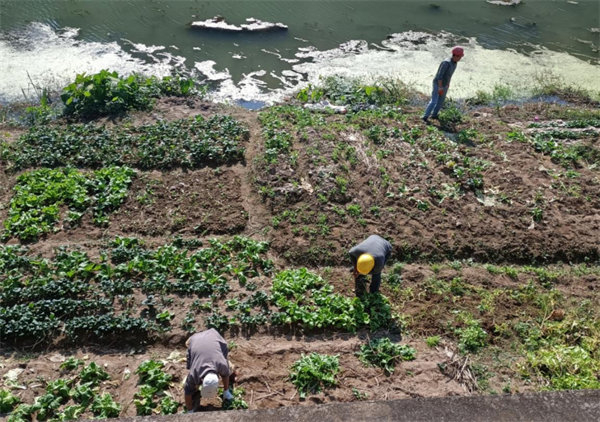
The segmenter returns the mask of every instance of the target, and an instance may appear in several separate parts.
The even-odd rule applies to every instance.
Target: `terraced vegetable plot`
[[[347,114],[315,113],[295,103],[254,112],[159,102],[153,115],[139,113],[111,124],[94,123],[7,129],[0,141],[0,219],[4,222],[0,247],[0,413],[11,413],[9,420],[59,420],[182,412],[186,337],[209,326],[219,329],[230,343],[231,359],[238,369],[232,408],[265,408],[290,405],[462,394],[496,394],[553,389],[600,388],[600,244],[600,171],[597,110],[584,107],[527,104],[512,110],[477,109],[463,115],[452,133],[419,121],[419,110],[381,98],[366,108],[357,103]],[[381,293],[357,300],[345,251],[372,232],[390,239],[395,249],[384,273]],[[375,89],[352,90],[362,101],[378,94]],[[223,408],[219,398],[207,404],[207,411]]]

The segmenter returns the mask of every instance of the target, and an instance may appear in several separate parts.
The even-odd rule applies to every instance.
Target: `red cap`
[[[463,48],[457,46],[452,49],[452,55],[460,56],[460,57],[464,56],[464,52]]]

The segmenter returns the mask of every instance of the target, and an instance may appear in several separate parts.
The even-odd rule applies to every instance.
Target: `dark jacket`
[[[374,258],[375,264],[371,273],[380,273],[383,269],[387,260],[388,260],[391,254],[392,248],[391,244],[388,241],[377,235],[371,235],[365,240],[352,248],[349,252],[354,266],[356,266],[357,258],[364,253],[370,254]]]
[[[457,66],[457,62],[452,61],[452,59],[450,58],[442,61],[435,76],[434,81],[436,84],[438,80],[442,80],[442,85],[446,87],[449,86],[452,76]]]
[[[223,377],[228,377],[230,373],[227,357],[228,357],[228,349],[226,341],[223,338],[214,328],[195,334],[189,339],[189,344],[187,354],[187,368],[189,371],[184,387],[185,394],[191,395],[202,382],[203,378],[210,372],[214,372]]]

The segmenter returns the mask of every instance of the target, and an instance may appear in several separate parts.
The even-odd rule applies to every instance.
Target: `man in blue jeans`
[[[438,119],[438,114],[444,103],[452,76],[456,68],[458,63],[464,55],[464,50],[460,47],[454,47],[452,50],[452,57],[443,61],[440,65],[436,74],[433,80],[433,84],[432,97],[421,119],[427,124],[429,116],[435,119]]]

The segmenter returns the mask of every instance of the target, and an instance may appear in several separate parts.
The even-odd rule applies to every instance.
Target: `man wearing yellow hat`
[[[354,267],[355,289],[356,296],[360,297],[364,295],[366,282],[366,275],[372,274],[371,284],[369,289],[370,293],[378,293],[381,282],[381,273],[392,251],[392,246],[388,241],[377,235],[371,235],[364,241],[350,249],[349,253]]]

